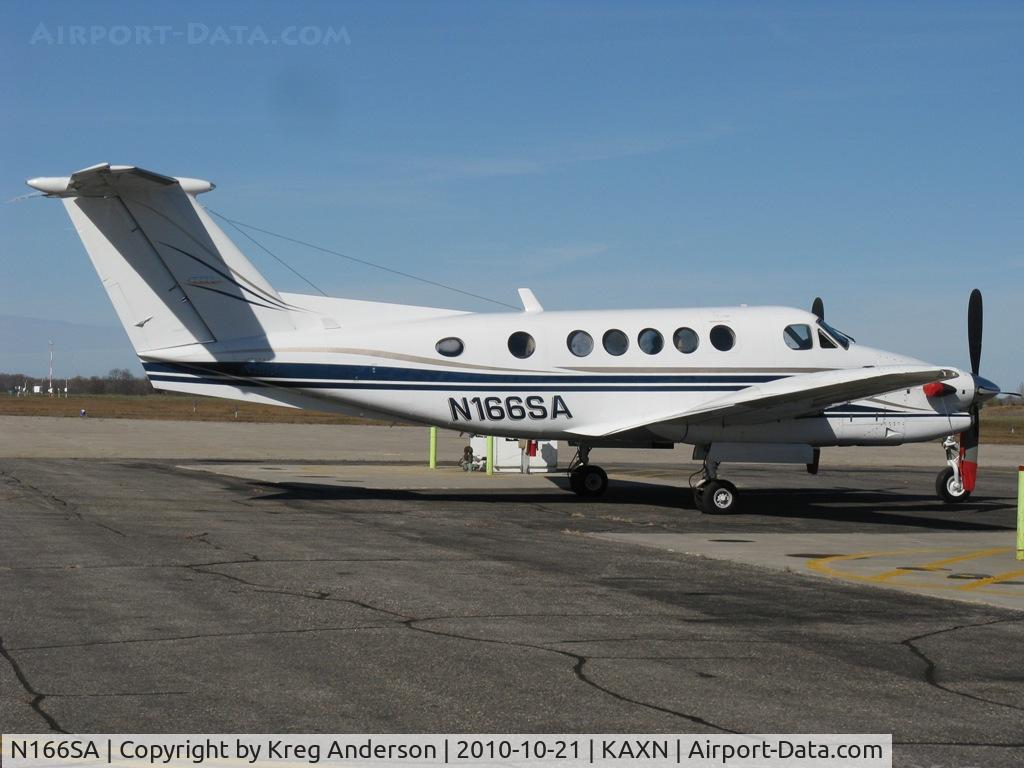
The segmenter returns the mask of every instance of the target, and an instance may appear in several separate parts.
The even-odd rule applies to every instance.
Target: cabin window
[[[623,331],[616,329],[611,329],[606,332],[603,337],[603,345],[605,350],[610,354],[614,356],[619,356],[623,354],[628,350],[629,344],[628,338]]]
[[[663,349],[664,343],[662,334],[654,328],[646,328],[639,333],[638,338],[638,345],[643,352],[651,355],[658,354]]]
[[[727,351],[733,348],[735,344],[735,335],[732,329],[724,325],[716,325],[710,330],[709,338],[713,346],[720,351]]]
[[[693,329],[687,327],[683,327],[676,330],[673,336],[673,342],[675,347],[682,353],[689,354],[695,351],[699,345],[699,338],[697,334]]]
[[[435,346],[436,351],[440,354],[447,357],[455,357],[460,355],[464,350],[464,345],[461,339],[453,337],[447,337],[438,341]]]
[[[534,352],[536,347],[534,338],[528,333],[520,331],[511,334],[508,340],[508,348],[512,355],[518,358],[523,359],[530,357]]]
[[[810,326],[806,324],[794,324],[787,326],[784,330],[783,334],[786,345],[790,348],[796,350],[807,350],[813,348],[813,337]]]
[[[572,354],[578,357],[586,357],[593,351],[594,343],[592,336],[584,330],[574,330],[567,338],[567,347]]]

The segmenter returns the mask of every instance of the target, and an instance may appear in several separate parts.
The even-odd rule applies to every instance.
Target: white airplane
[[[978,375],[982,326],[982,295],[975,289],[969,304],[970,373],[861,345],[826,322],[820,298],[808,312],[783,306],[573,311],[544,311],[532,292],[520,288],[523,312],[481,313],[277,292],[209,216],[196,197],[215,188],[209,181],[165,176],[132,166],[100,164],[63,177],[33,178],[27,185],[63,202],[154,388],[317,410],[396,418],[468,432],[520,438],[565,440],[579,449],[569,468],[570,487],[581,496],[601,495],[608,485],[605,471],[588,461],[592,448],[691,445],[704,467],[691,481],[695,503],[707,514],[735,512],[739,498],[735,486],[718,475],[722,461],[801,463],[816,474],[820,446],[896,445],[945,437],[947,466],[937,476],[936,491],[947,503],[965,499],[976,486],[979,406],[999,393],[999,387]]]

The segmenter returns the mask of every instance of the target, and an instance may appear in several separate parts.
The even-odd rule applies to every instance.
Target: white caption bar
[[[750,735],[672,734],[337,734],[333,735],[157,734],[52,735],[11,734],[2,736],[2,768],[77,768],[112,765],[124,768],[246,768],[301,768],[312,765],[340,768],[429,768],[453,764],[467,768],[590,768],[663,768],[670,766],[696,768],[892,768],[892,734],[756,734]]]

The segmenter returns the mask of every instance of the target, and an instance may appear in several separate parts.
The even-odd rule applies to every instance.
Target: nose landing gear
[[[946,454],[947,466],[938,473],[935,485],[937,494],[945,503],[955,503],[963,501],[971,495],[971,491],[966,489],[961,472],[961,454],[960,443],[952,436],[948,436],[943,444]]]

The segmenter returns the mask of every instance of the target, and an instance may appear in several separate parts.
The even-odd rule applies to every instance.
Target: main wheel
[[[578,467],[569,473],[568,477],[570,489],[577,494],[582,494],[582,476],[584,467]]]
[[[964,487],[956,482],[955,475],[952,467],[947,466],[938,473],[935,484],[937,495],[946,503],[956,503],[962,501],[970,496],[971,492],[964,489]]]
[[[698,510],[703,510],[703,494],[706,484],[704,485],[694,486],[692,489],[692,495],[693,507]]]
[[[596,465],[587,465],[576,470],[570,475],[570,486],[574,492],[581,496],[598,496],[604,493],[607,488],[608,480],[605,471]]]
[[[731,514],[736,512],[738,507],[738,491],[732,483],[722,480],[713,480],[703,485],[700,501],[702,511],[707,514]]]

